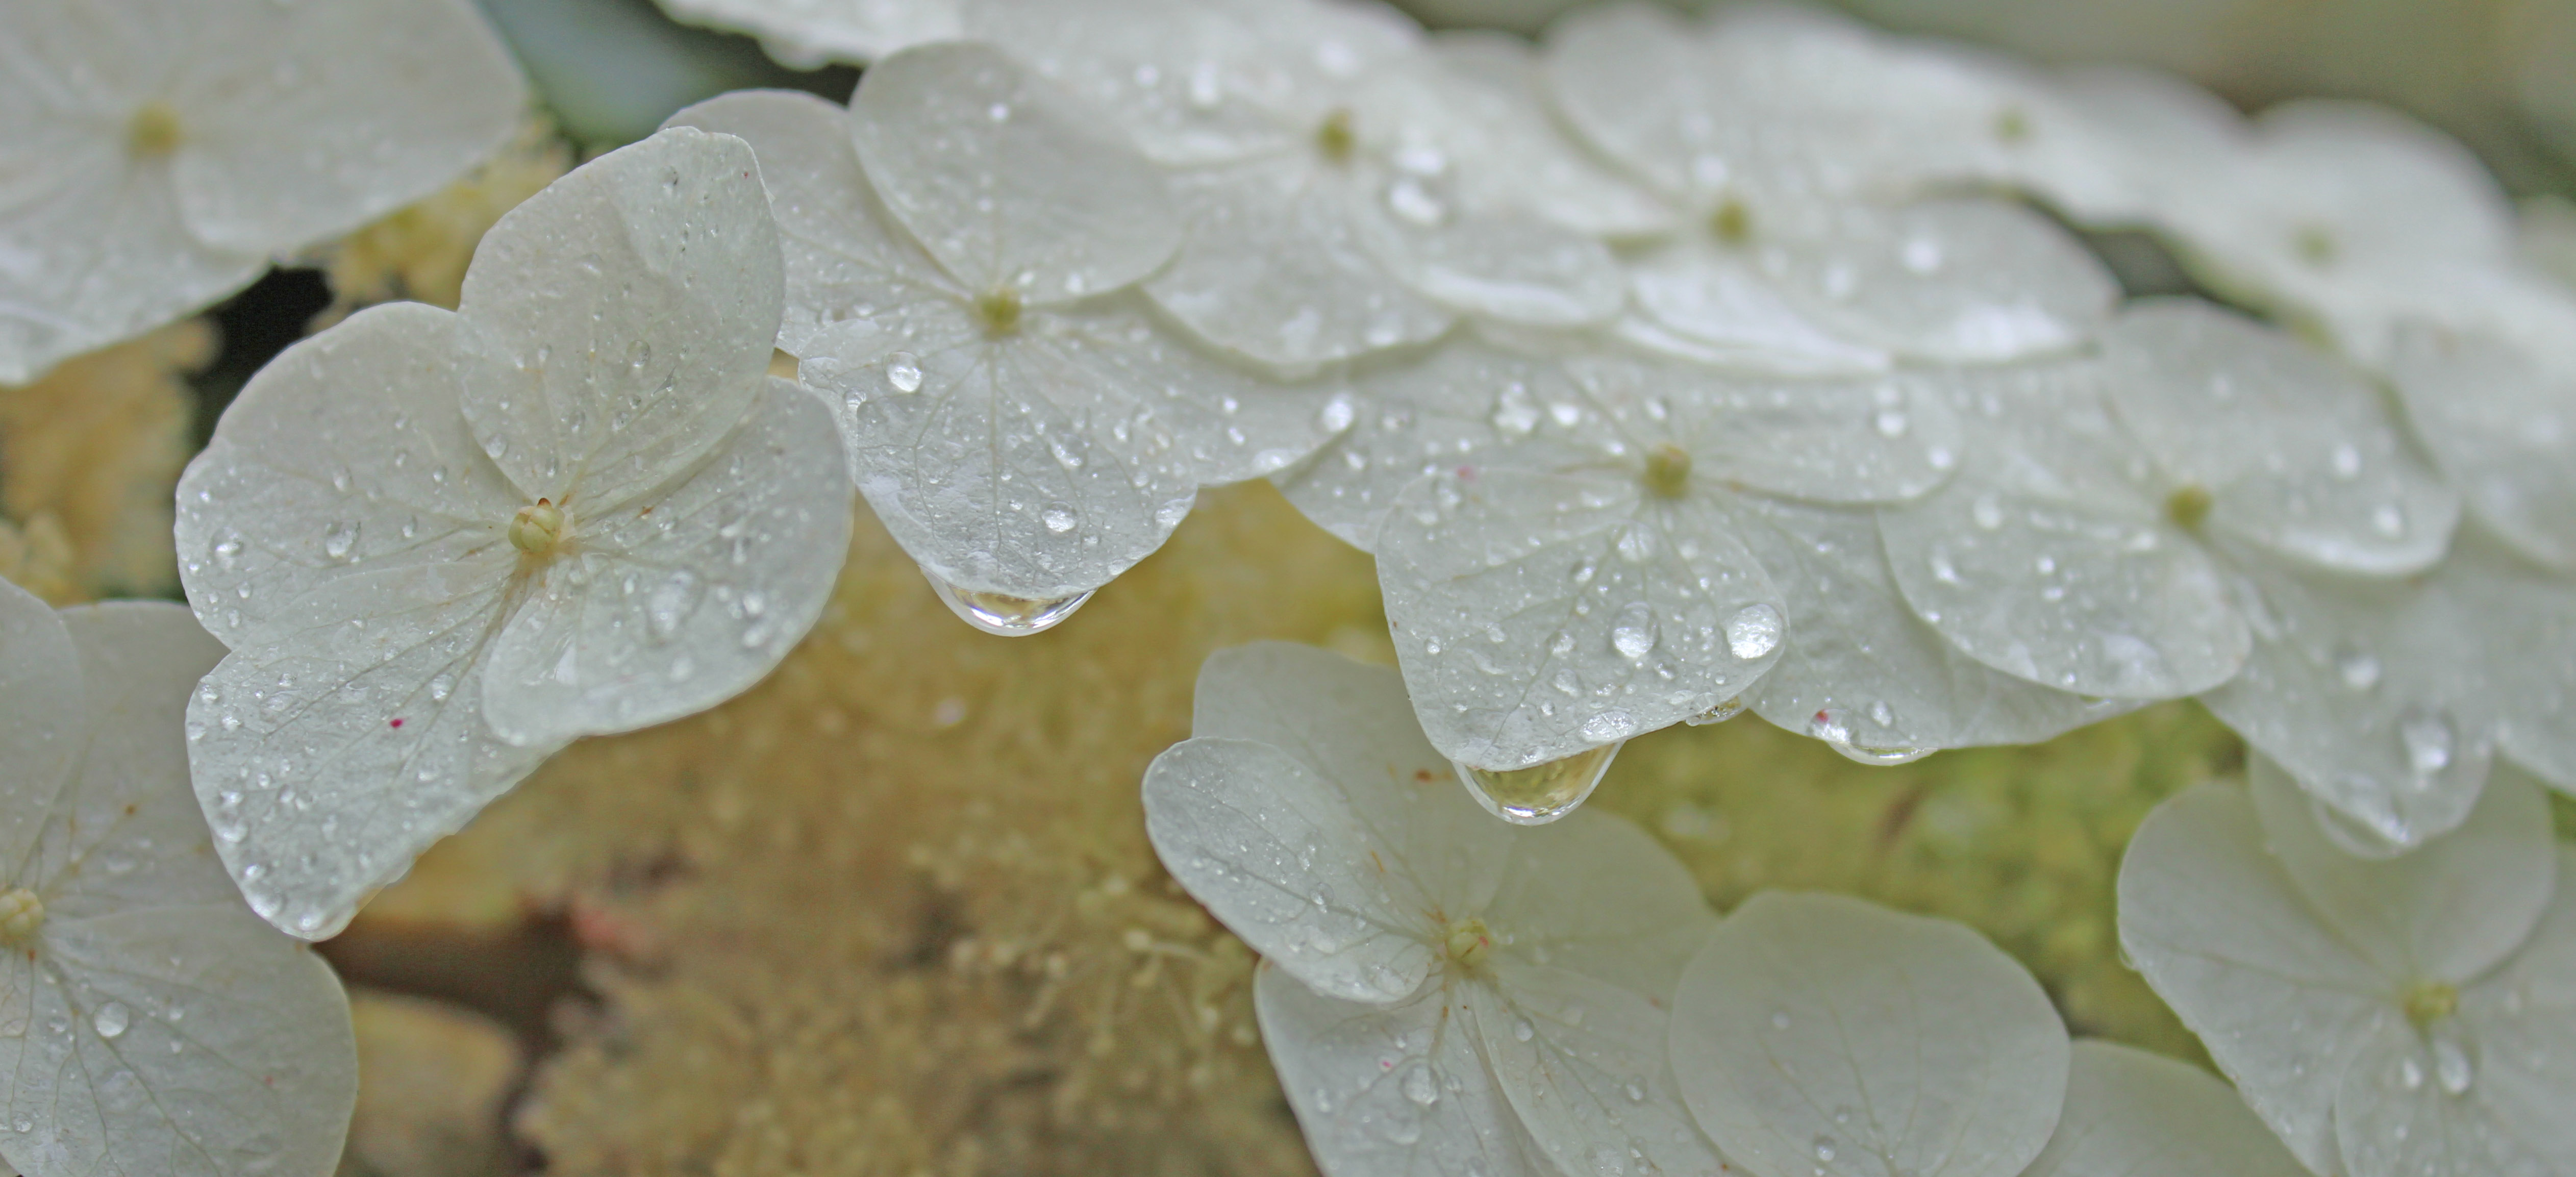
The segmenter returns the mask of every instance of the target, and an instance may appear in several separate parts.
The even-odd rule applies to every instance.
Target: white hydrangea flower
[[[2227,1084],[2192,1065],[2100,1039],[2073,1043],[2064,1107],[2050,1142],[2021,1177],[2306,1177],[2307,1172]]]
[[[2195,694],[2225,683],[2243,664],[2252,640],[2223,575],[2218,539],[2233,540],[2325,567],[2385,576],[2418,570],[2439,561],[2460,509],[2457,497],[2410,453],[2371,386],[2279,336],[2200,302],[2172,300],[2136,304],[2105,332],[2101,359],[1956,373],[1967,440],[1959,477],[1917,502],[1881,511],[1881,528],[1894,576],[1920,617],[1971,656],[2011,675],[2086,695],[2139,699]]]
[[[287,6],[262,0],[21,0],[0,16],[0,121],[11,129],[0,141],[0,384],[27,382],[58,361],[173,321],[249,284],[276,258],[337,236],[435,191],[509,140],[528,96],[516,65],[468,0],[356,0]]]
[[[1691,1113],[1729,1159],[1759,1177],[1890,1177],[1936,1173],[1959,1177],[2014,1177],[2041,1153],[2059,1119],[2069,1068],[2069,1036],[2046,994],[2019,964],[1962,924],[1894,912],[1857,899],[1827,894],[1764,892],[1726,916],[1683,972],[1673,1000],[1671,1059]]]
[[[341,984],[317,955],[254,917],[210,851],[208,828],[190,789],[182,719],[192,687],[224,652],[181,607],[126,602],[56,612],[15,586],[0,581],[0,935],[0,1158],[26,1177],[113,1173],[321,1177],[334,1171],[355,1100],[358,1060]]]
[[[372,308],[289,350],[252,380],[181,481],[177,533],[184,583],[201,620],[234,650],[203,683],[187,719],[195,781],[225,862],[259,914],[308,939],[337,932],[367,894],[573,738],[661,724],[717,704],[762,679],[817,619],[845,555],[852,506],[829,412],[804,390],[766,375],[782,299],[778,242],[750,149],[737,139],[679,128],[592,161],[511,212],[485,236],[456,313],[411,303]]]
[[[2102,219],[2148,225],[2172,241],[2199,278],[2234,298],[2327,331],[2352,354],[2374,360],[2384,354],[2393,322],[2420,315],[2454,328],[2473,328],[2533,294],[2515,272],[2517,246],[2511,205],[2480,160],[2453,139],[2392,110],[2366,103],[2310,99],[2280,104],[2247,121],[2232,106],[2176,78],[2126,70],[2089,71],[2068,79],[2067,92],[2117,141],[2141,203],[2131,214]]]
[[[1389,9],[1340,0],[1100,0],[1073,7],[1045,0],[972,0],[967,24],[1109,113],[1152,158],[1170,168],[1189,236],[1173,264],[1145,287],[1161,307],[1211,343],[1290,372],[1440,335],[1464,313],[1557,327],[1606,320],[1623,298],[1617,266],[1601,243],[1513,205],[1477,203],[1512,191],[1511,159],[1481,160],[1471,154],[1488,148],[1526,151],[1545,125],[1464,134],[1458,111],[1436,96],[1452,95],[1498,118],[1525,115],[1528,105],[1422,54],[1419,29]],[[1532,162],[1563,161],[1543,148]]]
[[[2128,958],[2197,1034],[2252,1107],[2311,1171],[2365,1177],[2434,1174],[2556,1175],[2576,1151],[2576,1065],[2576,859],[2551,839],[2549,814],[2538,787],[2510,770],[2498,770],[2466,823],[2407,854],[2379,861],[2353,857],[2327,839],[2308,801],[2274,768],[2257,760],[2250,794],[2222,784],[2202,785],[2158,807],[2135,834],[2118,881],[2121,941]]]
[[[1252,478],[1295,462],[1348,421],[1350,400],[1325,387],[1283,388],[1236,371],[1172,336],[1133,288],[1178,248],[1182,228],[1159,175],[1126,144],[1101,135],[1073,101],[985,46],[959,43],[908,49],[870,68],[849,111],[809,96],[779,92],[732,93],[681,112],[673,121],[744,136],[759,152],[787,242],[788,314],[781,345],[802,358],[801,378],[832,404],[848,444],[851,473],[881,519],[963,618],[993,633],[1032,633],[1061,620],[1093,592],[1160,546],[1190,509],[1199,487]]]
[[[2576,579],[2515,558],[2478,528],[2464,526],[2440,588],[2452,597],[2452,632],[2467,633],[2474,644],[2458,655],[2470,660],[2471,705],[2464,712],[2493,724],[2497,747],[2511,759],[2563,791],[2576,795],[2576,725],[2567,721],[2576,711]]]
[[[2416,321],[2404,321],[2393,335],[2386,367],[2417,436],[2478,519],[2527,557],[2567,572],[2576,572],[2576,338],[2567,345],[2565,369],[2553,370],[2520,347],[2491,335],[2455,332]]]
[[[1284,485],[1292,500],[1346,539],[1375,552],[1397,654],[1430,741],[1469,769],[1478,796],[1512,821],[1546,821],[1576,804],[1589,780],[1548,775],[1541,793],[1506,800],[1542,782],[1492,775],[1548,765],[1711,710],[1741,693],[1781,656],[1787,604],[1743,538],[1765,495],[1838,503],[1894,502],[1928,491],[1946,476],[1960,441],[1944,399],[1915,377],[1822,381],[1736,379],[1694,367],[1607,355],[1534,356],[1460,339],[1421,361],[1361,378],[1376,407]]]
[[[772,58],[795,69],[814,69],[835,62],[863,65],[913,45],[957,37],[961,29],[960,0],[657,0],[663,10],[676,21],[754,36]]]
[[[1929,125],[1956,121],[1982,136],[2011,111],[2031,109],[1945,58],[1889,60],[1836,26],[1762,10],[1697,25],[1650,5],[1628,4],[1586,9],[1551,28],[1545,65],[1555,103],[1575,129],[1665,200],[1684,230],[1631,262],[1630,287],[1638,311],[1620,324],[1629,338],[1693,358],[1795,372],[1853,373],[1883,371],[1900,361],[1988,362],[2072,348],[2107,319],[2119,295],[2112,278],[2082,246],[2037,213],[1998,200],[1918,199],[1940,176],[1921,172],[1930,158],[1953,159],[1958,138]],[[1863,77],[1907,94],[1900,101],[1850,84]],[[1923,126],[1887,113],[1921,114]]]
[[[1199,677],[1192,737],[1156,759],[1143,785],[1148,833],[1167,868],[1217,917],[1266,957],[1254,991],[1264,1039],[1320,1168],[1330,1177],[1473,1172],[1499,1177],[1569,1173],[1716,1173],[1721,1163],[1678,1100],[1666,1056],[1667,998],[1683,964],[1713,922],[1690,876],[1668,853],[1624,820],[1589,812],[1535,831],[1495,823],[1448,784],[1449,766],[1412,723],[1397,675],[1309,648],[1269,643],[1213,654]]]

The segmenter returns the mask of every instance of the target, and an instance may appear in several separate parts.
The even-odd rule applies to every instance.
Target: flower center
[[[1016,290],[1005,287],[996,289],[979,296],[975,303],[975,312],[987,336],[1007,335],[1017,330],[1020,322],[1023,306],[1022,298]]]
[[[2408,1018],[2419,1028],[2427,1027],[2448,1017],[2456,1011],[2459,995],[2455,985],[2439,982],[2423,982],[2413,986],[2404,994],[2403,1005]]]
[[[25,943],[42,927],[46,917],[44,904],[34,892],[25,888],[10,888],[0,892],[0,945],[15,946]]]
[[[1716,207],[1710,217],[1709,224],[1710,230],[1721,243],[1728,245],[1742,245],[1750,239],[1752,232],[1752,215],[1749,209],[1740,199],[1729,197]]]
[[[168,103],[156,100],[145,104],[132,115],[127,130],[129,152],[136,157],[149,158],[167,155],[179,147],[184,139],[178,111]]]
[[[1339,164],[1348,161],[1355,149],[1356,143],[1352,112],[1346,108],[1337,108],[1327,113],[1315,134],[1317,147],[1328,161]]]
[[[2339,254],[2338,243],[2330,230],[2321,225],[2308,225],[2300,228],[2293,234],[2293,247],[2300,259],[2313,267],[2322,268],[2332,264]]]
[[[510,543],[524,553],[542,558],[553,554],[564,540],[567,528],[565,513],[544,498],[536,503],[520,508],[509,525],[508,536]]]
[[[1670,443],[1659,443],[1647,451],[1643,481],[1650,492],[1662,498],[1679,498],[1686,490],[1692,466],[1692,457],[1679,447]]]
[[[1470,918],[1450,926],[1446,936],[1445,947],[1449,958],[1463,967],[1472,970],[1481,968],[1490,957],[1493,938],[1486,924],[1479,918]]]
[[[2214,504],[2213,494],[2206,488],[2197,484],[2188,484],[2171,493],[2165,503],[2166,513],[2173,522],[2188,530],[2197,530],[2206,519]]]
[[[1997,141],[2009,144],[2024,142],[2030,138],[2031,128],[2027,113],[2017,104],[2008,104],[1998,111],[1993,122],[1993,131]]]

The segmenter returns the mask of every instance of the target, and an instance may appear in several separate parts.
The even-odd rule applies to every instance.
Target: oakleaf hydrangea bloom
[[[316,955],[253,916],[210,850],[208,828],[190,789],[181,719],[196,681],[224,652],[181,607],[164,604],[113,604],[56,612],[14,586],[0,581],[0,886],[0,1158],[27,1177],[114,1173],[323,1177],[335,1170],[356,1096],[357,1062],[347,1004],[338,980]]]
[[[88,0],[23,0],[0,17],[0,169],[0,383],[26,382],[61,359],[135,335],[201,308],[251,283],[271,261],[347,232],[437,190],[499,147],[515,130],[527,95],[517,67],[468,0],[370,0],[288,5],[259,0],[105,3]]]
[[[1755,896],[1725,918],[1683,972],[1674,1000],[1671,1054],[1688,1108],[1728,1158],[1760,1177],[1878,1177],[1938,1173],[1967,1177],[2014,1177],[2040,1154],[2059,1118],[2069,1067],[2068,1035],[2047,996],[2020,965],[1963,925],[1890,911],[1857,899],[1823,894],[1766,892]]]
[[[1189,237],[1170,267],[1146,284],[1156,303],[1207,341],[1288,372],[1440,335],[1465,312],[1554,327],[1607,320],[1622,301],[1618,270],[1602,244],[1508,203],[1482,204],[1516,181],[1502,165],[1463,185],[1458,178],[1486,165],[1470,153],[1491,141],[1453,137],[1456,115],[1422,94],[1472,91],[1478,85],[1422,54],[1419,29],[1389,9],[1345,0],[1119,0],[1068,6],[1046,0],[977,0],[967,24],[1109,113],[1155,161],[1169,167]],[[1489,109],[1507,117],[1527,110],[1505,100]],[[1543,124],[1518,128],[1522,138],[1549,133]]]
[[[2306,1172],[2228,1085],[2195,1066],[2106,1041],[2084,1040],[2073,1043],[2063,1111],[2047,1146],[2022,1177],[2246,1177],[2302,1177]]]
[[[2394,859],[2366,860],[2340,850],[2318,825],[2310,804],[2277,771],[2257,760],[2250,794],[2221,784],[2203,785],[2158,807],[2134,836],[2119,878],[2120,939],[2129,958],[2201,1039],[2250,1104],[2311,1171],[2369,1177],[2423,1174],[2555,1174],[2576,1151],[2576,1063],[2576,859],[2554,842],[2540,790],[2520,775],[2500,769],[2462,826]]]
[[[864,64],[912,45],[958,36],[961,0],[656,0],[676,20],[755,36],[772,58],[793,68],[812,69],[834,62]]]
[[[1217,653],[1201,669],[1192,738],[1168,750],[1148,769],[1144,789],[1148,833],[1168,869],[1222,921],[1266,957],[1254,990],[1264,1040],[1319,1165],[1329,1177],[1478,1172],[1500,1177],[1578,1172],[1713,1173],[1720,1161],[1682,1108],[1666,1059],[1666,996],[1712,923],[1692,879],[1670,855],[1624,820],[1589,811],[1537,830],[1496,823],[1450,787],[1448,763],[1411,722],[1397,675],[1304,647],[1266,644]]]
[[[1739,695],[1780,656],[1785,625],[1783,596],[1743,538],[1766,495],[1845,503],[1896,502],[1937,486],[1955,460],[1957,428],[1944,402],[1915,381],[1891,377],[1843,381],[1739,380],[1690,366],[1609,355],[1531,356],[1461,339],[1421,362],[1361,379],[1376,408],[1286,484],[1292,499],[1344,537],[1376,552],[1394,641],[1424,729],[1442,752],[1479,771],[1478,795],[1511,820],[1544,821],[1579,803],[1584,779],[1535,797],[1502,798],[1522,787],[1490,773],[1530,769],[1704,713]]]
[[[1159,325],[1132,285],[1164,264],[1180,244],[1181,226],[1159,175],[1125,143],[1101,136],[1074,101],[982,45],[945,44],[904,51],[870,68],[848,111],[809,96],[766,91],[726,95],[680,113],[674,122],[742,135],[758,150],[787,242],[788,316],[780,343],[802,359],[801,378],[829,400],[847,440],[851,473],[882,521],[967,620],[996,633],[1030,633],[1062,619],[1090,593],[1160,546],[1188,511],[1199,487],[1251,478],[1297,461],[1348,420],[1349,404],[1321,388],[1279,389],[1199,353]]]
[[[766,375],[781,308],[780,247],[749,147],[735,138],[679,128],[589,163],[514,210],[485,236],[456,313],[410,303],[372,308],[290,349],[252,380],[181,481],[178,533],[183,579],[200,619],[234,651],[207,677],[187,715],[193,776],[225,862],[258,913],[301,937],[338,931],[366,895],[571,739],[657,724],[714,706],[763,678],[817,619],[846,552],[850,493],[828,411],[804,390]]]
[[[2109,314],[2119,292],[2108,274],[2078,243],[2037,214],[1999,200],[1917,199],[1930,179],[1875,153],[1909,155],[1926,141],[1887,111],[1937,111],[1944,104],[1919,97],[1853,112],[1854,78],[1899,87],[1916,72],[1873,61],[1853,73],[1847,52],[1813,50],[1842,36],[1816,21],[1755,12],[1694,24],[1649,5],[1627,3],[1584,10],[1556,24],[1547,41],[1546,70],[1558,108],[1585,139],[1667,201],[1683,230],[1631,262],[1631,293],[1642,314],[1622,321],[1623,334],[1678,354],[1715,362],[1799,372],[1874,372],[1904,361],[1985,362],[2069,349],[2083,341]],[[1905,126],[1875,146],[1840,142],[1855,131]],[[2009,105],[1979,97],[1972,126],[1983,129]]]

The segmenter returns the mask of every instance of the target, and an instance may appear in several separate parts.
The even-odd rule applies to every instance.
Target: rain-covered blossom
[[[1217,653],[1201,669],[1191,738],[1158,757],[1144,782],[1148,833],[1165,864],[1190,892],[1266,958],[1255,987],[1263,1038],[1319,1164],[1329,1177],[1478,1172],[1497,1177],[1567,1173],[1715,1173],[1720,1161],[1689,1121],[1666,1059],[1667,995],[1712,923],[1694,883],[1670,855],[1625,821],[1590,811],[1537,830],[1495,822],[1452,787],[1448,763],[1412,722],[1397,675],[1309,648],[1269,643]]]
[[[2576,1106],[2576,858],[2553,840],[2543,795],[2526,777],[2500,769],[2461,826],[2393,859],[2358,859],[2330,840],[2315,808],[2272,766],[2256,760],[2250,795],[2226,784],[2205,784],[2166,803],[2141,826],[2125,857],[2119,891],[2121,942],[2129,958],[2197,1034],[2252,1107],[2311,1171],[2365,1177],[2446,1173],[2533,1177],[2564,1172],[2576,1135],[2566,1110]]]
[[[1088,595],[1161,545],[1205,485],[1239,481],[1288,466],[1348,421],[1349,403],[1320,388],[1281,389],[1205,355],[1161,326],[1133,286],[1178,249],[1182,230],[1160,174],[1068,97],[981,45],[949,44],[904,51],[870,68],[848,111],[816,98],[774,91],[727,95],[682,112],[674,122],[743,135],[758,151],[787,243],[787,317],[780,344],[803,361],[799,376],[830,402],[848,442],[850,471],[877,514],[967,620],[997,633],[1030,633],[1062,619]]]
[[[781,310],[780,248],[749,147],[732,137],[678,128],[584,166],[505,216],[485,238],[456,313],[411,303],[374,307],[291,349],[253,379],[181,482],[178,536],[184,582],[201,621],[234,651],[204,681],[187,716],[193,776],[225,862],[259,914],[302,937],[327,937],[418,854],[573,738],[658,724],[715,705],[762,679],[817,619],[843,557],[852,514],[830,414],[804,390],[766,375]]]
[[[1286,372],[1438,337],[1465,312],[1550,327],[1607,320],[1622,301],[1619,273],[1603,244],[1518,206],[1511,158],[1479,159],[1479,152],[1513,140],[1543,160],[1564,156],[1527,142],[1553,133],[1544,123],[1524,123],[1493,136],[1457,134],[1459,107],[1478,102],[1495,117],[1524,120],[1537,112],[1508,82],[1480,82],[1468,64],[1424,53],[1420,29],[1387,8],[1341,0],[1125,0],[1069,6],[1045,0],[980,0],[966,21],[971,34],[991,38],[1108,113],[1154,160],[1168,168],[1189,233],[1172,265],[1145,285],[1158,305],[1211,343]]]
[[[271,261],[357,228],[450,182],[510,137],[527,96],[518,68],[468,0],[350,0],[312,5],[245,0],[104,4],[81,0],[25,0],[0,15],[0,189],[0,383],[21,383],[63,358],[150,330],[250,284]]]
[[[1421,362],[1361,378],[1375,408],[1285,484],[1292,500],[1344,537],[1377,553],[1392,632],[1422,724],[1437,748],[1477,770],[1523,770],[1703,714],[1746,691],[1781,655],[1788,604],[1757,549],[1801,542],[1776,536],[1787,503],[1860,504],[1902,501],[1937,486],[1954,463],[1960,439],[1946,399],[1920,381],[1885,376],[1842,380],[1755,379],[1599,350],[1551,357],[1461,339]],[[1570,791],[1547,799],[1494,800],[1519,820],[1546,820],[1581,799]]]
[[[1831,894],[1765,892],[1728,914],[1685,969],[1673,999],[1671,1058],[1690,1111],[1727,1157],[1759,1177],[1886,1177],[1937,1173],[1960,1177],[2016,1177],[2042,1151],[2058,1121],[2070,1067],[2068,1034],[2046,994],[2021,966],[1967,927]]]
[[[180,606],[121,602],[57,612],[14,586],[0,581],[0,908],[0,1158],[26,1177],[114,1173],[321,1177],[334,1171],[356,1093],[357,1068],[348,1008],[338,980],[319,958],[252,915],[210,850],[209,831],[191,790],[182,719],[193,685],[224,652]]]

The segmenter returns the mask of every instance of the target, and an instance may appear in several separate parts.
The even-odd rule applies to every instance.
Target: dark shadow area
[[[200,448],[210,436],[215,422],[255,372],[304,335],[307,324],[332,301],[323,273],[316,269],[275,268],[254,284],[210,312],[219,330],[219,352],[214,364],[191,380],[200,397],[194,439]]]

